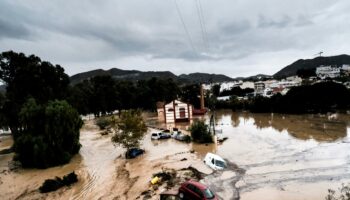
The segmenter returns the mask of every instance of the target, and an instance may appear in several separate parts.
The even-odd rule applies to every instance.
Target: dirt
[[[149,128],[148,132],[143,140],[142,147],[146,150],[145,154],[135,159],[127,160],[123,157],[125,150],[112,144],[110,133],[104,134],[95,126],[92,119],[87,120],[81,131],[80,141],[82,145],[80,152],[74,157],[69,164],[42,170],[36,169],[25,169],[9,170],[9,162],[13,159],[14,153],[0,155],[0,199],[144,199],[158,199],[158,194],[166,189],[166,183],[154,187],[149,183],[154,174],[168,170],[176,170],[175,190],[181,182],[190,177],[197,179],[206,184],[223,199],[291,199],[295,200],[304,199],[324,199],[328,189],[337,189],[341,184],[350,182],[349,160],[350,138],[350,115],[289,115],[236,113],[229,111],[218,111],[216,115],[217,128],[223,130],[223,135],[229,139],[220,144],[202,145],[180,142],[172,139],[157,141],[152,141],[149,136],[158,129]],[[41,194],[38,189],[45,179],[62,176],[73,171],[77,173],[79,181],[74,185],[46,194]],[[216,153],[229,162],[227,170],[214,172],[203,164],[202,160],[207,152]],[[190,123],[170,124],[158,123],[156,115],[146,113],[147,124],[152,127],[167,129],[177,127],[187,133]],[[7,149],[13,144],[11,137],[1,136],[0,150]],[[189,167],[200,171],[201,177],[194,177],[195,173]],[[210,114],[199,119],[207,120]]]

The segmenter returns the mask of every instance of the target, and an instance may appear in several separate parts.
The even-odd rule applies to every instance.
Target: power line
[[[191,38],[191,36],[185,23],[182,15],[180,11],[180,9],[178,5],[176,0],[174,0],[174,1],[178,15],[182,23],[184,29],[189,41],[190,45],[197,56],[198,54],[195,47],[194,46],[193,42]]]
[[[205,50],[207,50],[207,47],[204,32],[203,24],[202,19],[200,12],[200,10],[199,5],[197,0],[195,3],[196,5],[197,13],[200,25],[202,38],[203,42],[203,47],[204,45]]]
[[[203,10],[201,2],[201,0],[198,0],[199,4],[200,13],[202,20],[203,28],[204,32],[204,36],[206,41],[207,51],[209,48],[209,44],[207,31],[205,22],[203,21],[205,21],[204,18]]]

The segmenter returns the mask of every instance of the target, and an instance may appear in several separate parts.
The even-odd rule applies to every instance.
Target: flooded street
[[[350,129],[350,117],[347,115],[339,115],[330,117],[326,116],[312,115],[290,115],[234,113],[222,111],[217,113],[217,128],[222,129],[224,136],[230,138],[216,148],[216,153],[245,170],[245,174],[236,184],[242,200],[256,199],[324,199],[329,188],[336,189],[340,187],[342,183],[350,183],[350,139],[348,136]],[[219,179],[216,181],[209,181],[211,185],[215,185],[224,179]],[[223,186],[229,190],[230,185]]]
[[[35,169],[19,169],[14,171],[8,170],[8,162],[13,158],[13,153],[0,155],[0,199],[137,199],[141,193],[151,188],[149,182],[153,174],[159,172],[164,168],[177,170],[192,166],[208,175],[202,181],[207,184],[223,199],[241,199],[245,200],[256,199],[324,199],[329,188],[336,189],[340,187],[342,183],[350,183],[350,119],[350,115],[291,115],[236,113],[229,111],[218,111],[216,115],[216,129],[223,129],[223,135],[229,138],[221,144],[202,145],[189,143],[183,143],[172,139],[159,141],[151,141],[150,135],[155,129],[150,128],[141,145],[146,151],[146,155],[130,160],[124,160],[124,154],[125,150],[112,144],[110,135],[101,135],[91,120],[86,123],[81,131],[80,140],[82,147],[79,153],[68,164],[43,170]],[[52,178],[70,173],[74,171],[78,174],[79,182],[71,187],[62,189],[48,194],[39,194],[38,189],[45,179]],[[207,152],[216,153],[228,161],[228,170],[213,172],[201,162]],[[174,124],[164,124],[159,122],[154,114],[147,114],[147,124],[152,127],[173,128]],[[11,137],[1,137],[0,150],[8,148],[12,145]],[[188,123],[175,124],[180,129],[185,130],[189,127]],[[208,121],[210,113],[203,118]],[[153,194],[152,199],[157,199],[157,195]],[[196,152],[190,154],[191,149]]]

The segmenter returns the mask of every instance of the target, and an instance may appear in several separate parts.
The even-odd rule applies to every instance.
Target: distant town
[[[313,84],[332,80],[337,83],[342,84],[350,90],[350,81],[340,81],[340,78],[350,76],[350,64],[344,64],[340,66],[333,66],[331,65],[327,66],[321,65],[317,67],[314,73],[314,76],[301,77],[297,75],[284,78],[279,80],[272,77],[274,76],[257,76],[257,81],[247,80],[249,81],[242,80],[217,83],[204,84],[204,90],[210,90],[212,86],[216,84],[220,84],[220,93],[230,90],[233,88],[238,87],[241,89],[254,89],[254,92],[248,93],[243,97],[236,97],[239,99],[247,99],[250,97],[259,96],[270,97],[276,94],[284,95],[293,87],[300,86],[304,84],[312,85]],[[220,95],[217,99],[222,101],[229,100],[231,95],[224,96]]]

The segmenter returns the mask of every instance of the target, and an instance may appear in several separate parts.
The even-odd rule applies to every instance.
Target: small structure
[[[185,122],[189,122],[192,118],[193,106],[190,104],[176,100],[174,100],[169,103],[166,104],[161,102],[157,103],[157,108],[158,118],[165,121],[165,123]]]
[[[255,82],[254,84],[255,96],[259,95],[263,95],[264,93],[265,87],[265,83],[260,81],[259,82]]]
[[[320,79],[331,78],[335,78],[340,76],[340,68],[329,66],[321,66],[316,68],[316,73],[317,77],[322,78]]]

